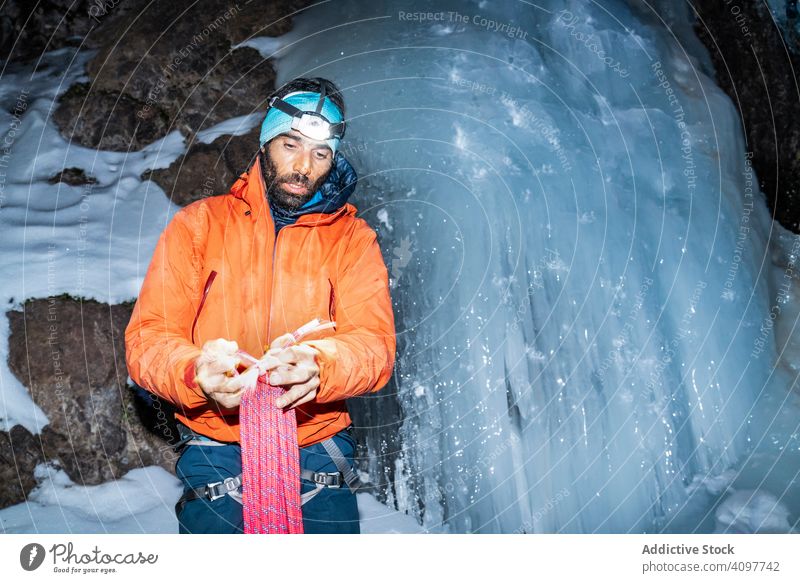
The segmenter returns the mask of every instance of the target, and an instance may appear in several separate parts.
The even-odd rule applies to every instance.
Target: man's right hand
[[[238,346],[236,342],[221,338],[208,341],[203,345],[201,354],[195,362],[195,381],[207,396],[225,409],[238,409],[241,399],[241,388],[238,383],[234,382],[236,368],[241,361],[237,354]]]

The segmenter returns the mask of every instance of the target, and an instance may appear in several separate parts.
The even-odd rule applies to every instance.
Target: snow
[[[724,500],[717,510],[715,514],[718,525],[716,532],[725,533],[787,533],[792,531],[788,520],[789,512],[784,504],[779,501],[776,496],[770,493],[757,490],[742,490],[734,493]]]
[[[95,486],[79,486],[74,484],[63,471],[42,463],[35,471],[39,486],[29,496],[29,501],[0,510],[0,532],[9,534],[40,533],[178,533],[178,524],[173,508],[182,493],[181,481],[159,466],[132,470],[120,479]],[[415,519],[383,505],[368,493],[358,493],[357,498],[363,533],[375,534],[386,533],[418,533],[422,531]]]
[[[29,501],[0,510],[0,532],[9,533],[177,533],[178,526],[173,507],[180,496],[182,489],[180,481],[161,467],[151,467],[132,470],[120,479],[95,486],[79,486],[74,484],[63,471],[43,464],[37,467],[37,478],[41,483],[29,496]]]
[[[367,493],[358,493],[357,497],[360,519],[361,534],[411,534],[424,532],[414,518],[408,515],[389,508]]]
[[[250,38],[231,47],[231,50],[244,47],[251,47],[258,51],[267,58],[277,57],[281,50],[286,44],[286,37],[272,37],[265,36]]]
[[[235,117],[220,123],[210,128],[198,132],[196,136],[197,140],[202,143],[210,143],[219,137],[225,135],[232,135],[234,136],[246,134],[252,129],[260,124],[264,117],[262,112],[257,112],[252,114]]]

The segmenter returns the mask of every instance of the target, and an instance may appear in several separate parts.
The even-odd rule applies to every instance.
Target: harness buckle
[[[342,483],[342,477],[340,472],[334,472],[330,473],[322,472],[315,472],[313,476],[313,482],[332,488],[340,488]]]
[[[235,478],[229,477],[220,482],[209,483],[206,488],[206,498],[210,501],[214,501],[225,496],[239,488]],[[217,487],[222,486],[221,489]]]

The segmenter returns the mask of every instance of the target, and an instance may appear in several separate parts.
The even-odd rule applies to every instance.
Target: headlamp
[[[326,97],[326,83],[321,83],[320,97],[317,103],[315,111],[303,111],[277,97],[273,97],[269,103],[270,108],[275,108],[292,117],[291,128],[312,139],[317,140],[342,139],[345,132],[345,122],[333,123],[321,113]]]
[[[315,141],[324,141],[335,157],[341,140],[345,133],[345,122],[342,110],[326,95],[335,93],[337,89],[330,81],[320,78],[315,78],[319,86],[319,91],[299,90],[290,92],[280,97],[272,97],[268,102],[269,107],[262,122],[259,137],[259,148],[263,146],[275,137],[293,130]]]

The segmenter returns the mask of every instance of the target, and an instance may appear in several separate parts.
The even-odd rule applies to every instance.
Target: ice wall
[[[712,79],[711,65],[691,29],[690,15],[683,5],[612,2],[347,2],[319,5],[297,17],[295,29],[265,53],[278,57],[280,83],[299,75],[331,77],[344,89],[351,120],[343,150],[361,172],[358,209],[379,231],[392,281],[398,324],[398,358],[395,381],[381,398],[387,411],[397,399],[401,418],[394,451],[372,445],[372,470],[393,476],[386,495],[400,509],[415,514],[425,526],[460,532],[633,532],[665,530],[686,502],[691,481],[716,476],[740,463],[755,439],[750,420],[760,392],[788,381],[773,371],[774,335],[760,333],[769,310],[767,243],[773,226],[750,166],[736,110]],[[372,406],[373,433],[397,427],[395,418]]]

